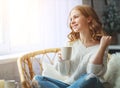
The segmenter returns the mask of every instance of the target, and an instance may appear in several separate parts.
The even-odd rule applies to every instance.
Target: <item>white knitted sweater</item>
[[[104,81],[103,76],[106,71],[107,65],[107,49],[104,55],[103,65],[102,63],[101,65],[89,63],[89,60],[93,58],[96,53],[99,47],[99,44],[97,45],[86,48],[80,41],[81,40],[76,40],[75,42],[69,45],[70,46],[72,47],[72,55],[70,60],[58,61],[55,66],[57,70],[58,71],[63,75],[68,76],[68,77],[64,82],[68,83],[69,84],[70,84],[77,80],[82,74],[87,73],[94,73],[98,78],[99,76],[100,81],[102,82]]]

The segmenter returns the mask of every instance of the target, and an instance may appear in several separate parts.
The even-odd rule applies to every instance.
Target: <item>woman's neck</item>
[[[83,45],[86,47],[92,46],[98,44],[99,42],[94,40],[89,33],[85,32],[86,33],[80,33],[80,39]]]

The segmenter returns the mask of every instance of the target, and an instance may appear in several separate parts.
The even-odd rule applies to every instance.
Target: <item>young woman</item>
[[[38,88],[105,88],[103,87],[103,83],[104,81],[103,76],[106,71],[107,50],[107,48],[111,41],[111,36],[107,36],[104,31],[102,27],[102,25],[94,9],[89,6],[85,5],[80,5],[82,6],[77,6],[72,9],[70,13],[70,21],[69,25],[70,25],[71,32],[72,33],[68,34],[68,39],[71,41],[67,42],[70,44],[68,45],[72,47],[72,56],[70,60],[62,60],[62,56],[59,52],[59,59],[57,64],[56,62],[56,70],[60,72],[62,74],[68,76],[68,80],[67,78],[64,83],[58,80],[46,77],[40,76],[35,76],[34,79],[36,82],[33,83],[33,87],[37,88],[34,84],[36,83],[39,87]]]

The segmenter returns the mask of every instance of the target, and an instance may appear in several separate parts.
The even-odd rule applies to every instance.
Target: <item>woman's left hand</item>
[[[100,45],[102,48],[106,48],[111,42],[112,38],[111,36],[102,36],[101,40],[100,41]]]

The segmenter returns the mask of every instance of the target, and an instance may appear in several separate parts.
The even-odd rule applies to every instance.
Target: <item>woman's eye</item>
[[[71,21],[79,17],[79,16],[76,15],[71,18],[70,17],[70,21]]]
[[[80,16],[74,16],[74,18],[78,18]]]

